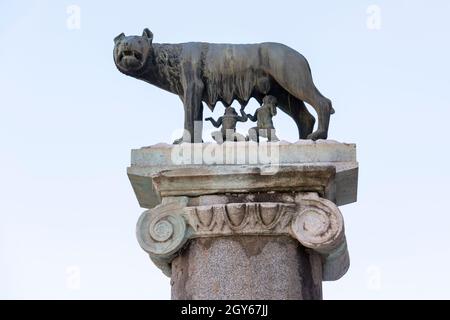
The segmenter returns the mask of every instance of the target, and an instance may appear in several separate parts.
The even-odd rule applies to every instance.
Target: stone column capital
[[[298,193],[293,196],[285,197],[292,202],[227,202],[216,204],[190,206],[186,197],[173,198],[142,214],[137,225],[137,237],[141,246],[166,275],[170,276],[170,264],[177,253],[189,240],[197,238],[251,235],[264,236],[290,236],[299,241],[301,245],[317,252],[323,257],[323,280],[337,280],[347,271],[349,263],[345,239],[343,218],[337,206],[332,202],[319,196],[315,193]]]

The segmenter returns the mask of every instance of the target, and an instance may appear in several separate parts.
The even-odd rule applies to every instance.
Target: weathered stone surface
[[[255,167],[247,166],[243,167],[231,166],[217,166],[197,168],[189,168],[175,169],[161,172],[152,176],[153,184],[156,190],[161,197],[173,196],[198,196],[210,194],[243,193],[250,193],[263,192],[269,190],[273,192],[292,191],[313,191],[318,193],[325,197],[335,199],[335,187],[334,183],[335,173],[335,168],[332,166],[326,166],[304,165],[301,166],[291,165],[277,167]]]
[[[296,143],[279,142],[275,143],[234,142],[218,145],[213,143],[172,145],[161,144],[132,151],[131,165],[128,169],[128,175],[140,205],[145,208],[152,208],[161,202],[162,193],[169,195],[183,194],[188,191],[191,196],[219,193],[251,191],[250,187],[264,186],[268,182],[267,189],[281,190],[279,183],[287,189],[292,188],[298,191],[315,191],[339,205],[355,202],[357,197],[358,164],[356,158],[356,146],[328,140],[310,141],[301,140]],[[326,174],[314,181],[305,180],[308,174],[317,176],[320,172]],[[174,170],[179,170],[176,174],[181,180],[169,179]],[[329,184],[327,175],[334,174],[333,183]],[[301,177],[290,175],[295,174],[291,169],[300,172]],[[183,172],[187,178],[183,181],[181,177]],[[220,184],[216,183],[217,179],[222,179]],[[279,174],[275,177],[269,177],[273,174]],[[288,179],[278,180],[284,176]],[[236,179],[235,172],[240,178]]]
[[[183,165],[196,164],[203,164],[203,162],[197,163],[202,158],[197,158],[195,152],[199,150],[201,154],[205,154],[211,150],[227,150],[227,147],[233,148],[237,153],[244,154],[249,152],[252,148],[255,150],[265,148],[269,144],[269,151],[271,143],[279,148],[279,164],[285,164],[302,163],[306,164],[319,163],[334,163],[338,169],[347,163],[356,163],[356,145],[329,140],[320,140],[316,141],[306,140],[300,140],[294,143],[284,141],[268,143],[244,142],[227,142],[221,145],[212,143],[183,144],[178,146],[162,143],[151,146],[138,149],[133,149],[131,153],[131,167],[141,167],[150,166],[159,167],[176,166],[172,158],[174,150],[191,150],[190,158],[189,156]],[[256,164],[266,164],[259,159]],[[217,161],[209,164],[224,164]]]
[[[302,247],[294,239],[284,236],[240,236],[238,237],[206,238],[193,240],[172,263],[172,299],[306,299],[322,299],[321,276],[321,263],[320,258],[317,254]]]

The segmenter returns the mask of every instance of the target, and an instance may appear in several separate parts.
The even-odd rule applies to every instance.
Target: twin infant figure
[[[258,142],[260,137],[264,137],[268,139],[268,141],[280,141],[275,134],[275,129],[272,120],[273,116],[275,116],[277,112],[276,108],[277,102],[276,97],[268,95],[263,98],[263,104],[255,111],[254,115],[244,113],[244,107],[241,107],[240,112],[240,117],[233,107],[226,107],[224,115],[220,117],[217,121],[210,117],[204,119],[211,122],[214,127],[218,128],[222,126],[220,131],[216,131],[211,134],[214,140],[219,143],[223,143],[225,141],[246,141],[250,140]],[[249,119],[254,122],[257,122],[257,126],[249,129],[247,138],[236,132],[236,126],[237,122],[245,122]]]

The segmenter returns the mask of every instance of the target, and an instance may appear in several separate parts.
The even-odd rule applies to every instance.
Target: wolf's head
[[[123,32],[114,39],[115,46],[113,54],[115,63],[120,72],[131,75],[138,73],[145,65],[147,60],[153,52],[152,48],[153,34],[147,27],[143,32],[141,36],[126,36]]]

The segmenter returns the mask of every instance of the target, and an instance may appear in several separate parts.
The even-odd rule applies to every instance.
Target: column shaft
[[[318,254],[301,246],[295,239],[285,236],[232,236],[230,237],[205,238],[193,239],[172,263],[172,299],[317,299],[322,299],[321,274],[321,260]]]

